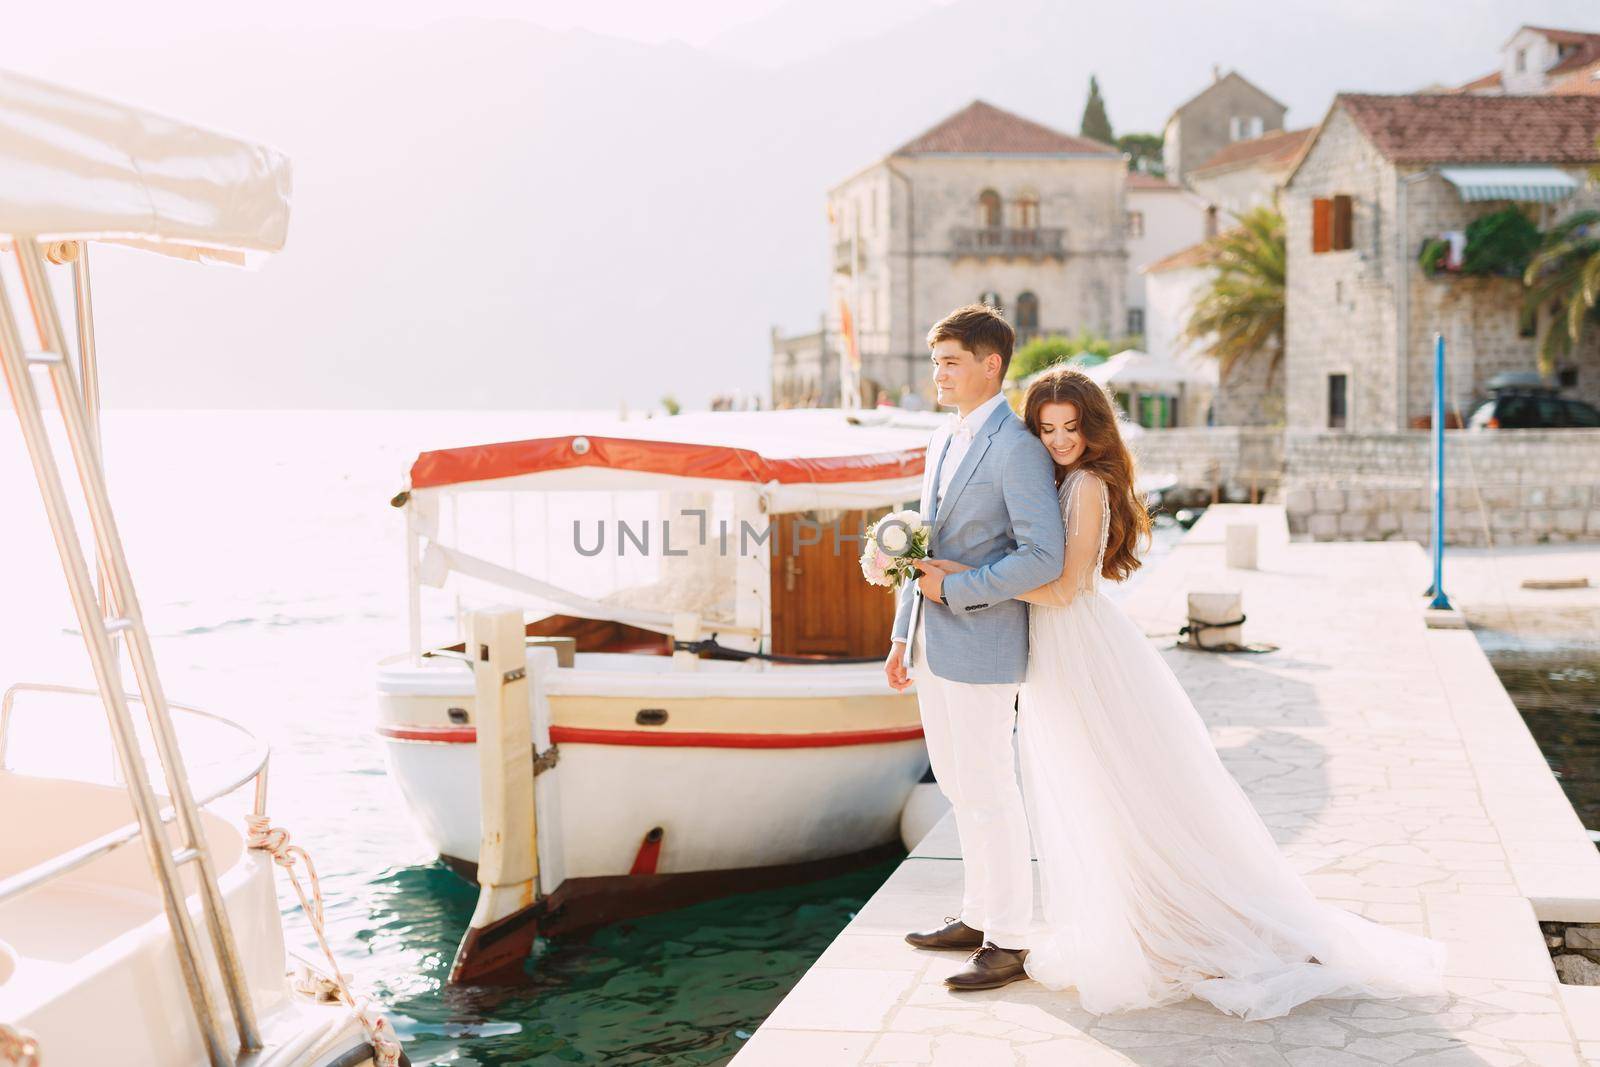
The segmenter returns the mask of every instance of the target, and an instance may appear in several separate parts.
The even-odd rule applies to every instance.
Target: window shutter
[[[1349,195],[1340,194],[1332,197],[1332,241],[1331,246],[1333,250],[1345,250],[1353,247],[1352,218],[1353,201]]]
[[[1332,225],[1332,200],[1325,198],[1317,198],[1312,200],[1312,253],[1319,253],[1329,251],[1331,247]]]

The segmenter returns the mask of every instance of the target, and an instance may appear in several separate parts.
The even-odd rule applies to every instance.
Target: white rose
[[[891,513],[883,518],[878,524],[876,541],[884,551],[893,555],[902,554],[909,548],[911,534],[921,526],[922,520],[920,515],[916,510],[908,509]]]
[[[878,538],[879,545],[886,552],[892,555],[900,555],[905,551],[909,542],[909,532],[905,527],[894,522],[887,522]]]

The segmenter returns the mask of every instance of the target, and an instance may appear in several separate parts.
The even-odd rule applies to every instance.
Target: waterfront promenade
[[[949,817],[915,849],[759,1029],[734,1061],[736,1066],[862,1064],[1196,1067],[1312,1067],[1600,1064],[1600,988],[1559,985],[1537,921],[1600,922],[1600,858],[1470,631],[1426,627],[1419,593],[1427,583],[1427,560],[1414,542],[1289,544],[1281,508],[1216,507],[1123,603],[1163,648],[1171,648],[1189,591],[1230,586],[1243,592],[1247,640],[1281,646],[1269,655],[1210,655],[1172,649],[1164,653],[1206,719],[1220,754],[1317,895],[1381,922],[1441,938],[1451,950],[1447,996],[1382,1001],[1316,1000],[1279,1019],[1245,1023],[1196,1000],[1140,1013],[1095,1017],[1081,1010],[1073,993],[1052,993],[1029,981],[982,993],[952,994],[941,980],[963,963],[963,953],[921,953],[902,942],[904,932],[939,924],[959,903],[962,863]],[[1245,520],[1260,526],[1260,568],[1251,572],[1225,569],[1221,542],[1226,524]]]

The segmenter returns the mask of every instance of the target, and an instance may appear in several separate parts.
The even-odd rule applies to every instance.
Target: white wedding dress
[[[1274,1018],[1313,998],[1441,993],[1445,949],[1442,943],[1381,926],[1316,899],[1285,858],[1243,791],[1223,765],[1193,704],[1143,631],[1098,590],[1108,519],[1104,485],[1094,475],[1073,471],[1060,487],[1068,539],[1063,577],[1030,606],[1030,664],[1019,694],[1018,745],[1026,804],[1042,882],[1045,929],[1034,938],[1024,965],[1028,975],[1051,989],[1077,988],[1084,1009],[1099,1014],[1152,1007],[1195,996],[1243,1019]]]

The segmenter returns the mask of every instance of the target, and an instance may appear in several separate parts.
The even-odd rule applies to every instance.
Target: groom
[[[1012,327],[991,306],[969,305],[949,314],[928,333],[938,405],[956,407],[959,420],[935,431],[928,448],[920,512],[930,529],[929,556],[965,563],[974,569],[946,575],[930,569],[900,588],[885,676],[896,691],[905,690],[915,669],[921,716],[932,769],[955,814],[966,881],[959,918],[942,928],[906,936],[918,948],[976,950],[965,968],[945,981],[960,990],[993,988],[1023,978],[1024,938],[1033,913],[1033,889],[1028,828],[1014,762],[1013,735],[1015,701],[1028,659],[1028,606],[1012,598],[1061,577],[1065,539],[1050,455],[1014,414],[1000,390],[1015,345]]]

